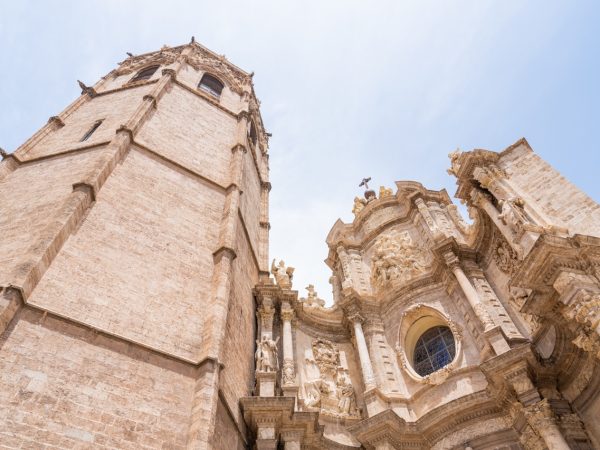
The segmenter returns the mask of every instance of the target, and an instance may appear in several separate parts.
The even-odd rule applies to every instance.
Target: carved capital
[[[349,313],[347,317],[350,323],[355,324],[357,323],[362,325],[362,322],[363,324],[365,320],[364,318],[360,313],[356,312],[351,312],[353,313]]]
[[[544,399],[524,409],[525,415],[528,422],[536,431],[539,430],[544,429],[550,426],[556,426],[555,417],[548,400]]]
[[[452,270],[459,268],[460,270],[460,261],[458,257],[454,252],[450,251],[451,252],[445,252],[443,256],[445,264]]]
[[[280,314],[282,322],[283,321],[287,321],[291,322],[294,318],[295,314],[294,310],[290,308],[282,308]]]
[[[175,78],[176,74],[176,71],[173,69],[169,68],[165,68],[161,72],[163,76],[168,76],[172,78]]]

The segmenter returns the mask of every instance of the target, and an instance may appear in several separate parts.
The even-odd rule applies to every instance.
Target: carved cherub
[[[275,259],[273,259],[271,268],[271,272],[274,276],[277,284],[284,289],[290,289],[292,286],[293,273],[295,269],[292,267],[286,267],[284,261],[282,260],[279,261],[278,265],[275,264]]]
[[[387,188],[383,186],[380,186],[379,193],[379,197],[380,199],[389,197],[393,196],[393,192],[391,188]]]
[[[362,211],[367,203],[367,201],[366,200],[359,197],[355,197],[354,201],[354,205],[352,211],[352,213],[356,216]]]

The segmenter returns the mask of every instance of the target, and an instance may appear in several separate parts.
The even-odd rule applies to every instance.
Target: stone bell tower
[[[0,443],[15,446],[44,443],[64,448],[85,445],[97,448],[246,448],[247,431],[239,412],[238,399],[250,395],[253,386],[255,321],[252,288],[268,270],[268,143],[250,75],[192,40],[190,44],[130,57],[91,87],[81,82],[82,95],[0,163]]]

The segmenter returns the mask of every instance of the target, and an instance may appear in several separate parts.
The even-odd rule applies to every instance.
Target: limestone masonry
[[[0,448],[197,449],[342,449],[547,449],[600,449],[600,206],[555,171],[521,139],[500,153],[480,149],[450,154],[450,173],[457,177],[457,198],[468,206],[471,223],[465,222],[445,191],[430,191],[417,182],[399,180],[394,188],[371,189],[365,179],[365,197],[355,197],[353,223],[336,222],[326,238],[334,305],[327,308],[310,284],[300,295],[293,285],[293,268],[269,257],[269,193],[268,140],[250,75],[192,40],[189,44],[130,57],[92,87],[80,82],[83,94],[14,152],[0,162]]]

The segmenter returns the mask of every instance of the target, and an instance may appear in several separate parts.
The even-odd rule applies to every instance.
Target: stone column
[[[558,426],[551,408],[547,400],[543,400],[526,408],[525,413],[527,421],[531,426],[539,435],[543,439],[549,450],[569,450],[570,448]]]
[[[487,310],[475,288],[465,274],[460,265],[458,257],[452,252],[447,252],[444,256],[447,265],[451,269],[470,305],[483,325],[485,331],[489,331],[495,326]]]
[[[354,334],[362,372],[364,384],[365,384],[365,391],[375,388],[376,384],[373,370],[367,345],[362,328],[362,324],[363,318],[358,314],[354,314],[348,318],[353,325]]]
[[[285,386],[293,386],[295,383],[295,378],[294,355],[293,347],[292,326],[291,322],[294,316],[294,312],[288,302],[283,302],[281,309],[282,330],[283,342],[283,356],[282,379],[282,384]]]

